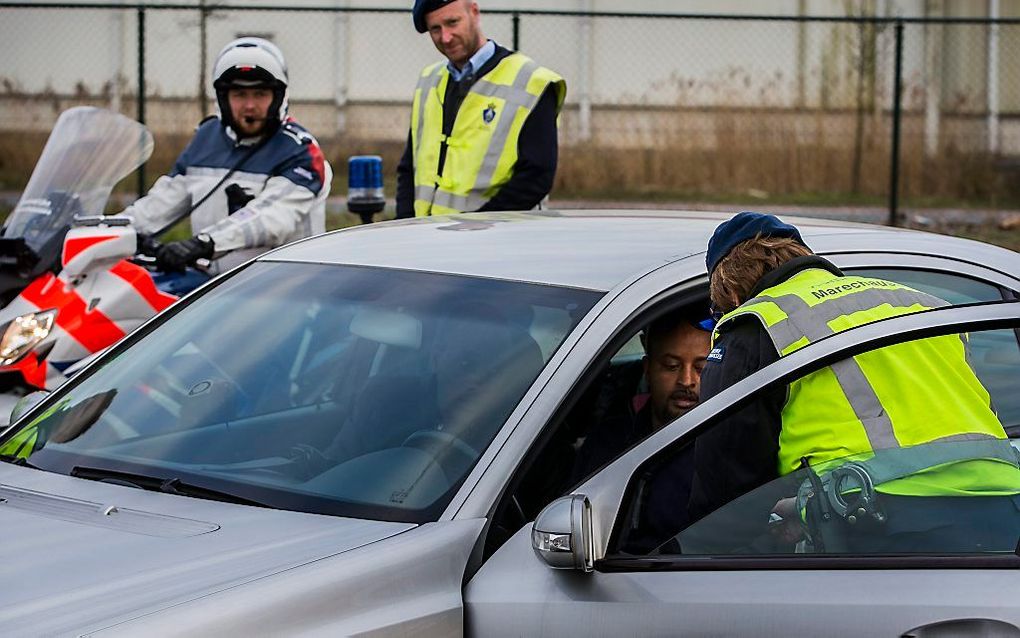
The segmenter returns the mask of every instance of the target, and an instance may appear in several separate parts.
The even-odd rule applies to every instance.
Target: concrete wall
[[[521,49],[567,77],[569,88],[563,127],[566,142],[587,140],[632,145],[679,139],[711,140],[741,112],[751,125],[768,121],[770,130],[810,130],[815,119],[791,129],[786,122],[816,108],[825,122],[885,117],[892,104],[893,28],[863,30],[854,24],[558,17],[523,15],[520,22]],[[413,32],[406,0],[336,1],[319,4],[329,7],[392,7],[397,13],[349,13],[243,10],[240,6],[279,6],[279,0],[222,3],[206,19],[207,43],[203,64],[198,11],[150,10],[146,12],[147,121],[155,132],[186,132],[214,106],[207,70],[222,44],[241,34],[260,34],[275,40],[289,57],[294,113],[322,137],[346,136],[362,139],[400,139],[406,130],[408,101],[421,65],[439,58],[427,37]],[[59,9],[0,9],[0,38],[6,58],[0,73],[0,130],[48,130],[62,105],[94,101],[133,114],[137,69],[137,19],[135,10]],[[947,144],[971,146],[985,140],[989,63],[987,26],[906,26],[904,54],[905,108],[925,115],[928,143],[933,150]],[[482,3],[484,28],[488,36],[509,45],[513,39],[511,17],[484,11],[498,9],[832,16],[847,13],[844,0],[635,0],[625,3],[607,0],[487,0]],[[1006,25],[999,30],[999,54],[994,61],[999,87],[1000,135],[1003,148],[1016,147],[1011,121],[1020,111],[1020,27]],[[856,0],[853,11],[884,15],[983,16],[988,3],[968,0]],[[999,0],[1003,17],[1020,16],[1020,0]],[[852,139],[840,124],[830,139]]]

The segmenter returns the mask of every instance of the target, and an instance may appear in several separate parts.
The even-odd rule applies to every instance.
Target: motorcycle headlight
[[[0,366],[5,366],[14,363],[48,336],[52,329],[57,313],[55,309],[22,315],[15,318],[9,323],[0,341]]]

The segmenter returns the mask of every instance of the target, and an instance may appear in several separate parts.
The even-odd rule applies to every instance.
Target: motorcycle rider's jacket
[[[877,454],[940,442],[985,441],[994,454],[933,462],[937,467],[921,466],[919,471],[904,472],[876,487],[879,492],[905,496],[975,496],[1016,494],[1020,485],[1020,473],[1003,428],[991,406],[990,396],[968,364],[966,337],[947,335],[895,344],[846,359],[791,382],[782,408],[778,447],[778,475],[783,476],[800,469],[804,458],[820,475],[852,458],[866,464]],[[804,269],[762,291],[721,319],[713,335],[713,349],[726,346],[726,333],[738,320],[752,318],[761,323],[780,357],[786,356],[809,344],[839,332],[879,320],[947,305],[943,300],[894,282],[870,277],[837,275],[823,266]],[[917,448],[919,459],[933,458],[930,446]],[[999,456],[999,446],[1010,453]]]
[[[214,261],[213,272],[218,273],[244,262],[265,250],[325,231],[325,203],[333,173],[314,137],[290,117],[269,139],[238,139],[231,128],[224,126],[218,117],[210,117],[201,123],[193,139],[177,160],[171,173],[159,178],[147,194],[125,210],[141,233],[155,232],[199,202],[215,187],[215,191],[190,214],[193,234],[208,233],[218,254],[229,252]],[[237,210],[231,211],[226,190],[235,183],[253,198]],[[232,174],[221,184],[222,179],[233,169]]]

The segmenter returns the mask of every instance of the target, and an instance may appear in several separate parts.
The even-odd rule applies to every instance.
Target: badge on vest
[[[707,355],[706,360],[711,361],[721,362],[723,359],[725,351],[725,347],[716,347]]]
[[[490,102],[487,107],[483,112],[483,119],[486,124],[491,124],[496,116],[495,103]]]

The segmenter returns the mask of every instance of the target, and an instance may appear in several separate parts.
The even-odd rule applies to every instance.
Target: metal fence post
[[[146,91],[145,78],[145,8],[140,6],[137,10],[138,46],[138,65],[137,114],[139,123],[145,124],[145,95]],[[145,193],[146,178],[145,167],[145,162],[137,170],[137,194],[140,199]]]
[[[890,173],[889,214],[888,226],[897,226],[899,169],[900,155],[900,139],[902,112],[902,68],[904,23],[898,20],[895,25],[895,52],[893,98],[893,115],[891,148]]]
[[[514,12],[512,16],[512,30],[513,50],[518,51],[520,50],[520,13]]]
[[[198,72],[199,84],[199,104],[200,112],[198,115],[199,119],[204,118],[208,112],[208,98],[206,86],[208,31],[208,22],[210,11],[206,4],[206,0],[200,0],[198,9],[199,13],[199,59],[199,68]]]

